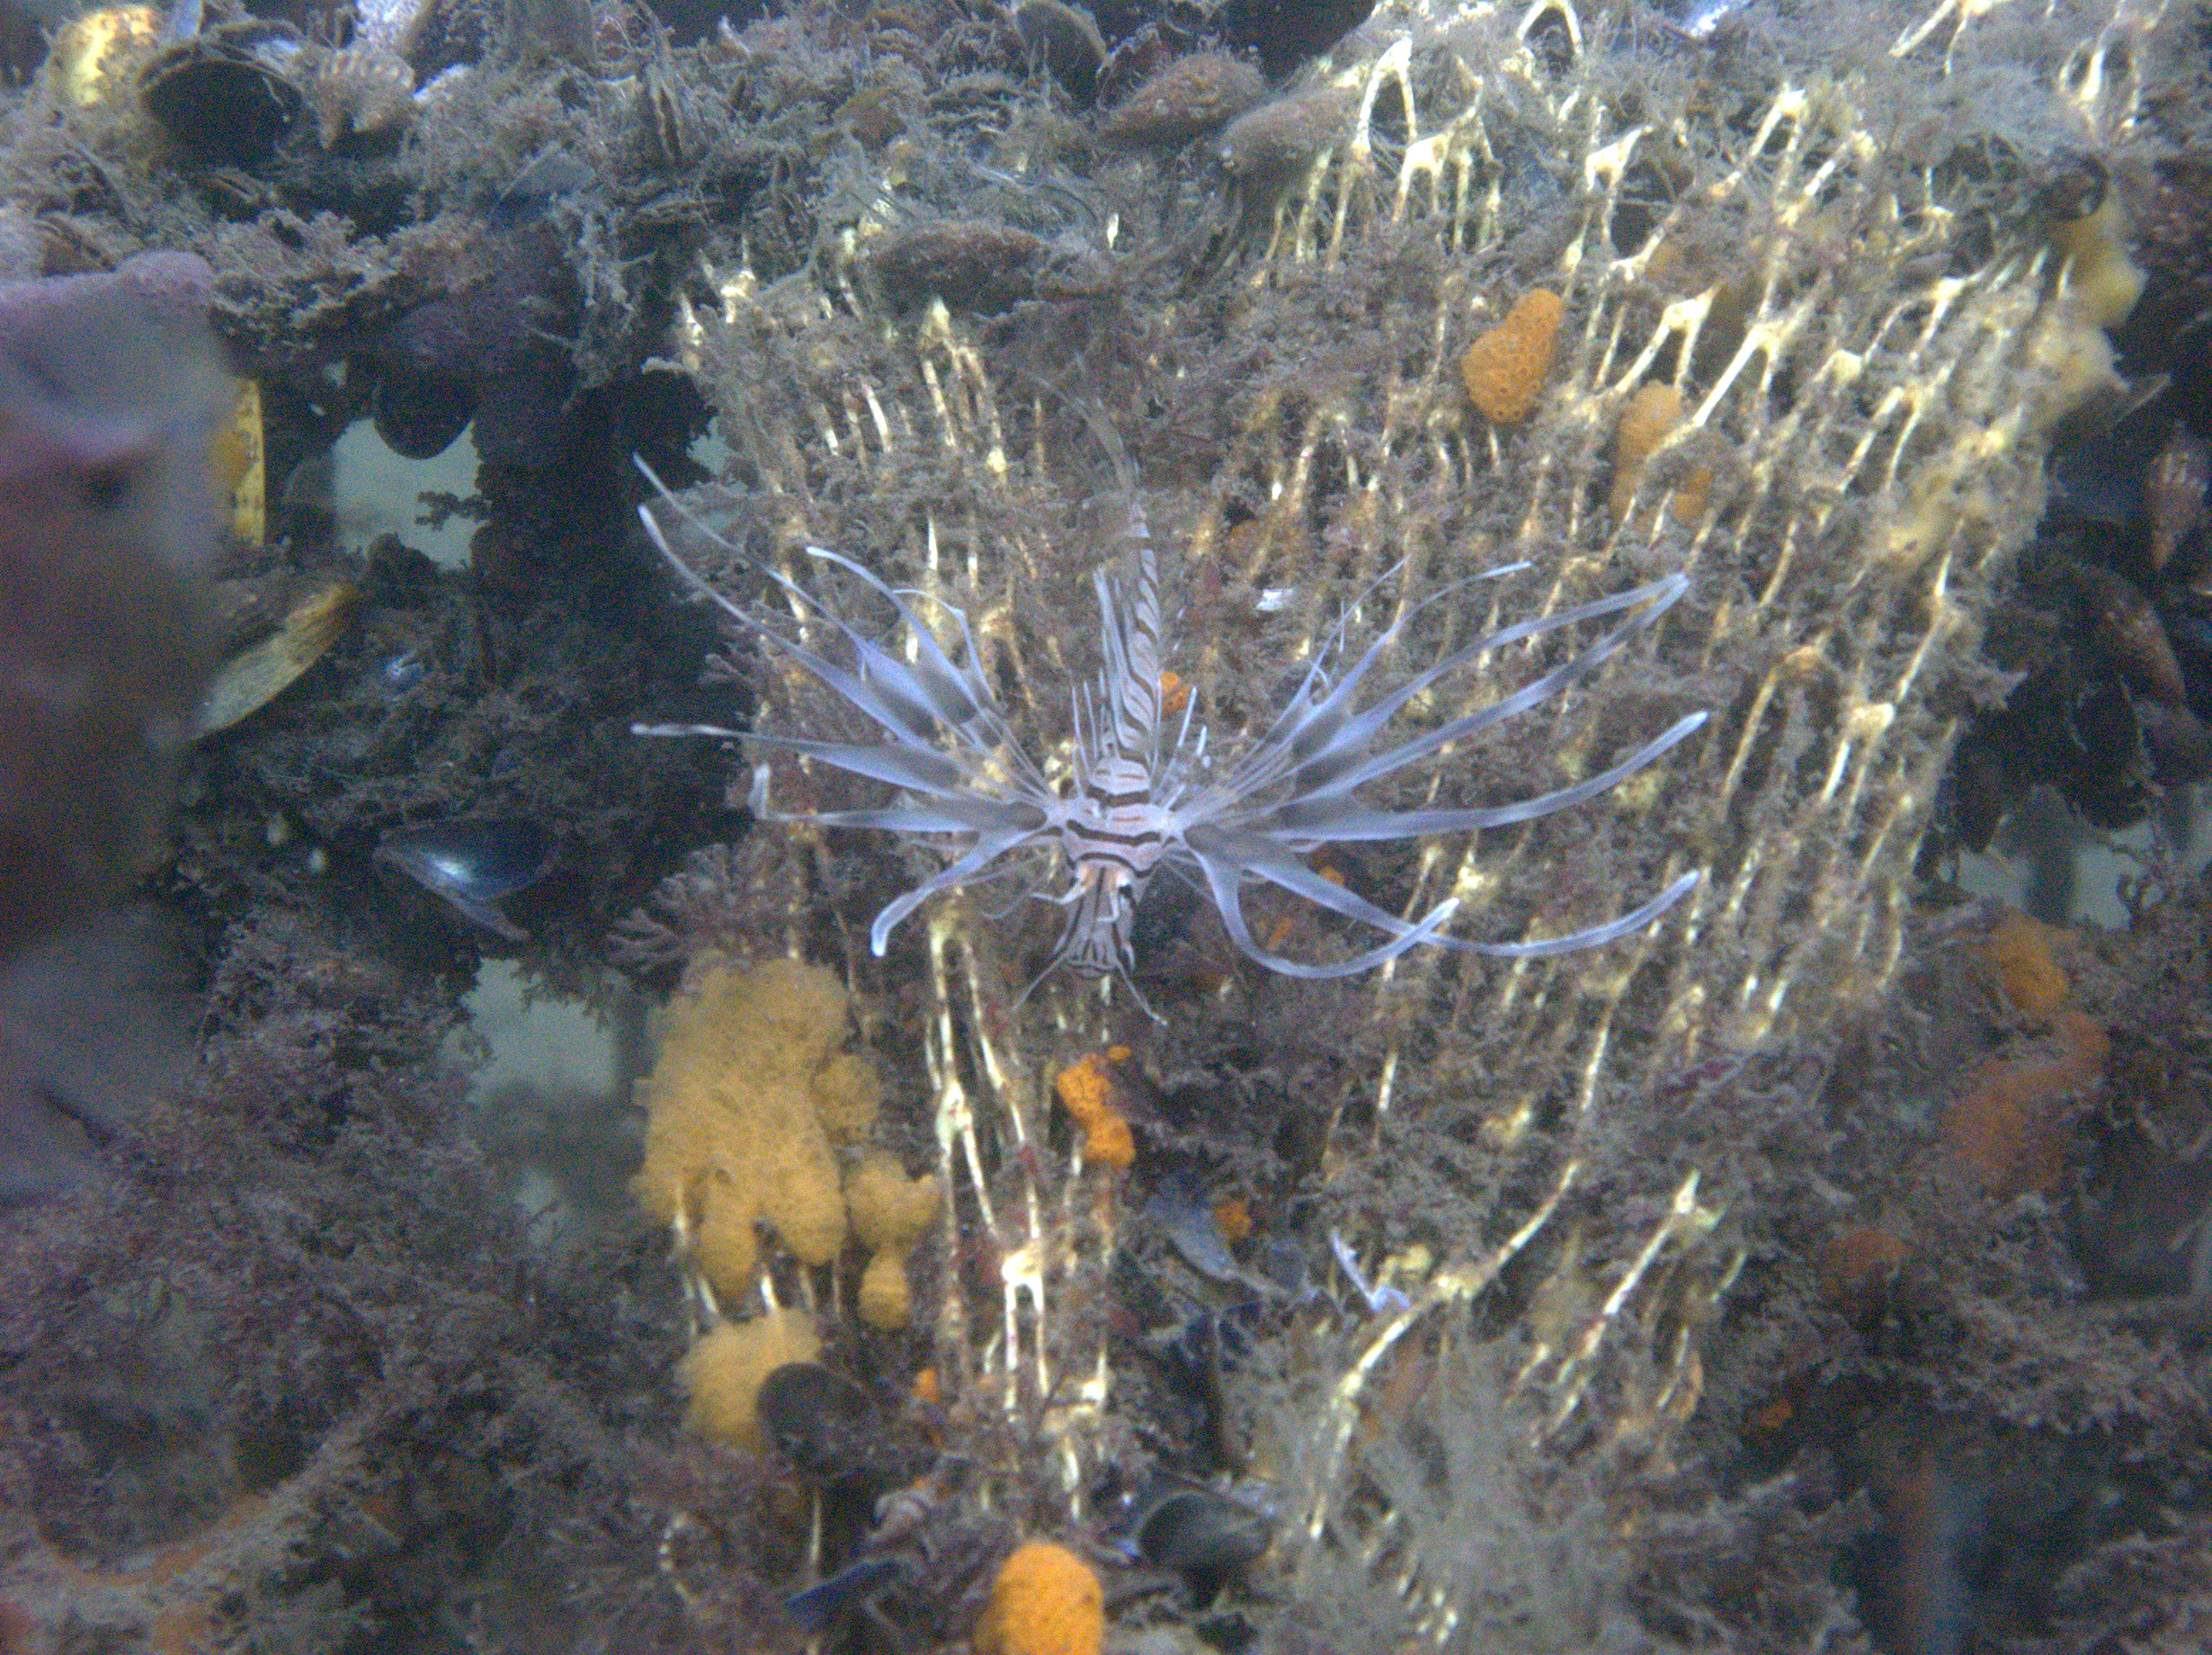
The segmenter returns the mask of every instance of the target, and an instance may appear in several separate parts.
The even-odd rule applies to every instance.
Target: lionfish
[[[755,766],[751,808],[761,819],[949,837],[959,849],[942,869],[878,911],[869,938],[880,958],[895,928],[932,896],[997,876],[1001,859],[1057,844],[1070,882],[1056,895],[1040,881],[1027,893],[1068,910],[1050,962],[1094,977],[1131,971],[1136,913],[1153,877],[1164,868],[1201,882],[1235,948],[1260,965],[1289,977],[1325,980],[1365,971],[1424,944],[1487,956],[1542,958],[1599,946],[1645,926],[1683,898],[1701,875],[1688,872],[1631,913],[1570,934],[1522,942],[1479,942],[1442,935],[1459,903],[1452,897],[1410,922],[1324,876],[1301,859],[1319,847],[1494,828],[1546,817],[1598,796],[1655,762],[1705,723],[1707,713],[1691,712],[1618,763],[1574,784],[1501,806],[1387,811],[1360,803],[1359,790],[1543,702],[1618,652],[1683,595],[1682,574],[1504,627],[1453,652],[1363,707],[1360,694],[1376,664],[1417,616],[1474,585],[1528,568],[1512,563],[1447,586],[1414,606],[1345,666],[1351,607],[1320,646],[1274,720],[1234,763],[1214,767],[1187,699],[1176,721],[1164,716],[1160,576],[1142,507],[1114,443],[1126,505],[1119,533],[1128,550],[1093,574],[1104,642],[1103,670],[1074,695],[1073,775],[1057,786],[1022,749],[986,673],[964,611],[929,595],[893,588],[848,557],[809,545],[806,556],[850,575],[893,606],[910,642],[905,657],[871,640],[804,585],[772,568],[768,578],[844,640],[849,664],[787,636],[712,588],[673,548],[649,504],[638,508],[648,537],[684,584],[857,711],[881,733],[875,743],[847,743],[752,731],[752,739],[898,789],[900,801],[884,807],[780,816],[768,810],[766,766]],[[1613,614],[1626,617],[1567,661],[1484,708],[1376,750],[1394,716],[1433,684],[1478,658],[1527,640]],[[1314,963],[1275,953],[1255,938],[1242,908],[1245,885],[1269,883],[1383,935],[1384,940],[1348,959]],[[753,561],[682,506],[639,460],[660,500],[724,552]],[[908,604],[911,597],[937,604],[959,637],[957,658]],[[701,724],[638,724],[636,734],[741,738],[737,731]]]

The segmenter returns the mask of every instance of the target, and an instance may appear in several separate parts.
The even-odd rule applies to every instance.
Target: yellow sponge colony
[[[685,1423],[687,1430],[730,1445],[763,1452],[769,1445],[757,1411],[758,1394],[766,1375],[788,1363],[815,1361],[821,1346],[812,1320],[801,1311],[780,1309],[743,1324],[720,1324],[697,1340],[678,1364],[678,1381],[691,1400]]]
[[[847,1032],[847,995],[834,973],[793,961],[777,960],[747,969],[723,961],[708,963],[669,1008],[656,1067],[638,1085],[638,1099],[648,1112],[645,1160],[631,1186],[644,1211],[661,1222],[682,1221],[698,1267],[720,1295],[737,1299],[753,1287],[759,1258],[755,1223],[769,1225],[791,1254],[808,1265],[828,1265],[843,1249],[848,1227],[835,1152],[872,1125],[879,1099],[877,1078],[864,1060],[839,1050]]]
[[[978,1655],[1099,1655],[1103,1641],[1103,1592],[1095,1572],[1069,1549],[1051,1543],[1033,1541],[1022,1544],[1008,1559],[995,1576],[975,1642]]]
[[[2037,412],[2038,423],[2047,427],[2098,393],[2118,383],[2106,332],[2124,323],[2144,289],[2145,277],[2129,255],[2129,227],[2116,194],[2109,197],[2096,211],[2057,227],[2051,238],[2062,260],[2062,290],[2066,301],[2037,344],[2035,354],[2047,380]]]
[[[934,1221],[942,1202],[942,1185],[933,1175],[908,1179],[895,1158],[879,1151],[866,1158],[846,1182],[845,1195],[855,1239],[871,1253],[858,1291],[857,1313],[870,1327],[886,1329],[905,1327],[912,1317],[912,1294],[906,1272],[905,1257]]]
[[[2117,328],[2126,320],[2145,288],[2146,278],[2130,257],[2128,225],[2117,193],[2109,194],[2096,212],[2065,223],[2053,232],[2053,242],[2064,259],[2065,292],[2072,304],[2087,323],[2104,331]]]

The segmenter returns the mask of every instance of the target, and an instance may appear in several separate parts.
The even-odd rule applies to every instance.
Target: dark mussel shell
[[[191,158],[210,165],[250,167],[270,156],[303,110],[304,98],[293,77],[304,47],[297,34],[286,25],[254,19],[206,30],[158,53],[141,72],[138,88],[147,111],[173,144]]]
[[[2186,691],[2176,653],[2156,608],[2133,582],[2108,568],[2086,564],[2076,567],[2076,586],[2086,610],[2091,633],[2103,654],[2135,691],[2179,708],[2186,703]]]
[[[1209,1489],[1175,1486],[1150,1498],[1137,1524],[1134,1536],[1138,1554],[1149,1564],[1184,1575],[1200,1598],[1209,1598],[1221,1585],[1241,1574],[1267,1551],[1276,1525],[1275,1516],[1256,1506]]]
[[[776,1448],[800,1472],[823,1478],[837,1478],[864,1466],[887,1429],[874,1400],[859,1384],[816,1363],[789,1363],[771,1372],[762,1382],[757,1402],[758,1414]]]
[[[1267,91],[1266,77],[1249,62],[1226,53],[1207,52],[1174,59],[1102,118],[1097,139],[1109,148],[1137,149],[1170,148],[1222,126],[1262,101]]]
[[[1020,0],[1012,8],[1013,22],[1027,51],[1041,62],[1074,100],[1087,106],[1095,96],[1097,76],[1107,55],[1107,46],[1090,11],[1064,0]]]
[[[392,863],[471,920],[512,940],[522,940],[524,934],[497,909],[496,903],[528,888],[550,872],[557,857],[553,837],[536,823],[518,817],[443,822],[388,833],[378,846],[376,859]]]
[[[877,1555],[861,1557],[811,1588],[785,1598],[784,1611],[804,1629],[816,1633],[873,1593],[889,1585],[903,1573],[899,1559]]]
[[[1281,79],[1307,60],[1333,48],[1342,37],[1365,22],[1374,10],[1375,0],[1298,0],[1298,4],[1285,4],[1283,0],[1223,0],[1209,22],[1235,49],[1257,51],[1265,72],[1271,79]]]
[[[456,440],[476,415],[475,345],[467,323],[469,310],[462,300],[441,300],[421,306],[394,325],[378,348],[374,423],[379,436],[397,454],[418,461],[437,456]]]
[[[433,459],[449,448],[468,426],[477,411],[477,395],[471,380],[450,375],[394,371],[379,378],[372,419],[379,437],[396,453],[412,460]]]
[[[914,1481],[934,1457],[858,1383],[816,1363],[792,1363],[775,1369],[764,1378],[756,1402],[759,1417],[776,1449],[799,1474],[817,1485],[823,1497],[825,1528],[857,1538],[877,1521],[882,1497]]]
[[[2212,734],[2192,711],[2184,707],[2170,707],[2154,701],[2136,703],[2153,783],[2162,788],[2195,783],[2212,774]]]

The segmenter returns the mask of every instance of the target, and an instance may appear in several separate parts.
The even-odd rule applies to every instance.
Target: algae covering
[[[343,577],[354,630],[199,751],[153,899],[184,932],[202,1059],[195,1080],[104,1123],[87,1172],[0,1235],[0,1648],[1391,1651],[2194,1649],[2207,1624],[2203,888],[2162,863],[2130,891],[2127,932],[2069,934],[1949,900],[1939,880],[1961,731],[1988,746],[2034,603],[2047,466],[2139,418],[2205,418],[2185,168],[2207,141],[2200,19],[2147,5],[1377,5],[1295,40],[1266,7],[816,6],[698,33],[547,5],[461,27],[286,57],[238,19],[31,88],[0,210],[42,237],[28,273],[159,236],[211,261],[219,330],[263,388],[277,523],[219,570],[242,619]],[[765,742],[631,736],[633,724],[853,743],[866,720],[756,631],[718,638],[629,523],[638,454],[681,491],[655,518],[691,571],[781,635],[835,655],[830,614],[888,640],[891,607],[806,549],[847,555],[978,661],[1030,758],[1062,776],[1102,652],[1088,588],[1141,505],[1163,565],[1163,702],[1233,756],[1339,634],[1395,683],[1494,631],[1680,574],[1685,595],[1570,689],[1370,791],[1378,808],[1467,810],[1574,784],[1697,711],[1707,722],[1655,765],[1571,811],[1483,833],[1331,851],[1321,874],[1409,919],[1456,899],[1453,935],[1517,944],[1597,926],[1696,871],[1681,905],[1625,940],[1560,957],[1500,961],[1419,948],[1362,977],[1303,982],[1241,962],[1200,891],[1155,883],[1126,980],[1039,974],[1063,914],[1010,884],[932,901],[870,951],[873,916],[943,863],[930,841],[788,819],[881,807],[886,790]],[[597,1130],[615,1145],[598,1229],[520,1202],[442,1042],[484,950],[575,993],[664,997],[668,1037]],[[317,444],[366,418],[401,452],[436,453],[468,426],[481,459],[469,570],[438,571],[397,540],[349,547],[313,491]],[[1402,711],[1413,734],[1506,700],[1592,641],[1574,628],[1469,662]],[[455,854],[444,910],[377,871],[421,822],[531,831],[527,880]],[[197,148],[163,121],[206,58],[292,112]],[[1255,892],[1253,929],[1301,959],[1353,946],[1325,912]],[[2180,660],[2119,689],[2145,729],[2200,729]],[[2154,502],[2152,575],[2204,581],[2196,516]],[[2108,336],[2143,298],[2167,330],[2117,364]],[[2092,640],[2135,614],[2087,573]]]

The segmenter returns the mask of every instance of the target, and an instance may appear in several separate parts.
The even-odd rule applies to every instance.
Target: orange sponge
[[[1981,1185],[2000,1199],[2035,1190],[2049,1193],[2057,1189],[2064,1169],[2072,1102],[2101,1075],[2110,1047],[2107,1032],[2077,1008],[2060,1006],[2056,1020],[2064,1051],[2056,1062],[1994,1060],[1978,1068],[1967,1091],[1944,1113],[1940,1132]]]
[[[1135,1158],[1134,1138],[1128,1118],[1115,1106],[1116,1082],[1104,1054],[1093,1052],[1059,1075],[1054,1087],[1065,1107],[1085,1132],[1085,1155],[1092,1161],[1125,1168],[1133,1165]]]
[[[2040,1018],[2050,1017],[2066,999],[2071,987],[2065,972],[2056,961],[2050,944],[2053,929],[2024,915],[2010,912],[2000,921],[1986,944],[2007,999],[2025,1015]]]
[[[1099,1655],[1104,1639],[1103,1590],[1095,1572],[1069,1549],[1048,1542],[1030,1541],[1017,1548],[997,1572],[975,1642],[978,1655]]]
[[[1478,411],[1494,425],[1511,425],[1525,420],[1532,411],[1556,362],[1558,335],[1565,316],[1562,299],[1545,289],[1532,289],[1517,300],[1503,322],[1481,334],[1461,357],[1460,371],[1468,397]]]
[[[1683,419],[1684,399],[1680,390],[1671,385],[1655,382],[1642,385],[1628,402],[1615,433],[1614,470],[1610,502],[1616,521],[1625,517],[1641,480],[1646,461]],[[1692,469],[1672,489],[1669,510],[1677,520],[1690,520],[1701,513],[1714,477],[1710,466],[1699,465]]]

